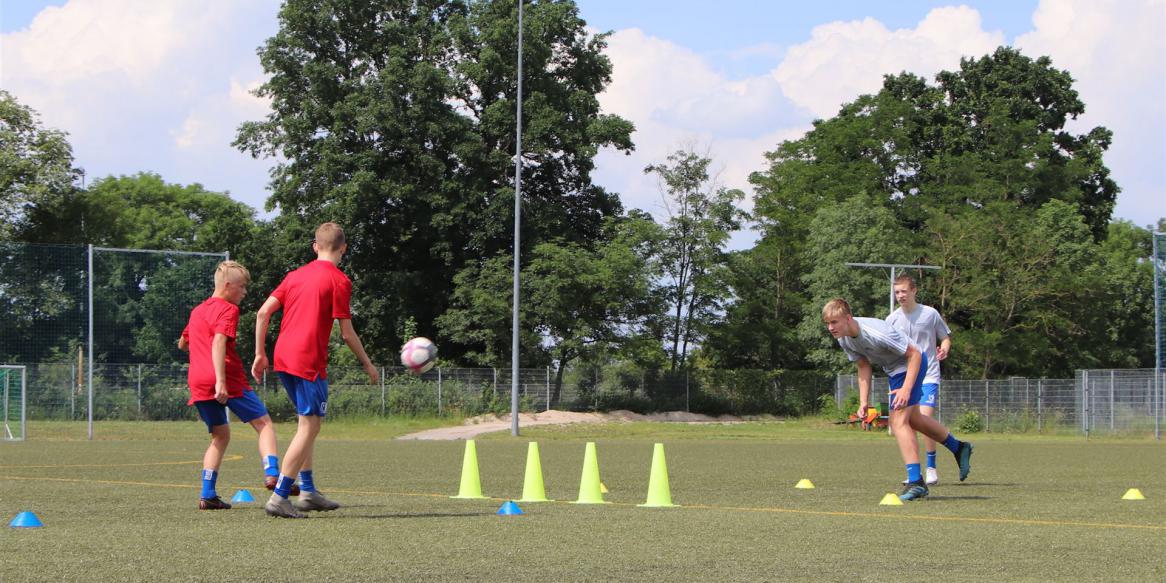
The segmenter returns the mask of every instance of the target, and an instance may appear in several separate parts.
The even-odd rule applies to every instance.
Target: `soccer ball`
[[[432,368],[436,362],[437,348],[433,342],[423,337],[418,337],[410,340],[401,348],[400,356],[402,365],[414,374],[422,374]]]

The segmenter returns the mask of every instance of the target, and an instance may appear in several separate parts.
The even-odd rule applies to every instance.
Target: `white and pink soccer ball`
[[[402,365],[414,374],[423,374],[432,368],[436,362],[437,348],[431,340],[423,337],[417,337],[408,341],[401,349],[400,356]]]

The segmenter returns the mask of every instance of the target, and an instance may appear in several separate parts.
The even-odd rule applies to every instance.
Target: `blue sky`
[[[1072,73],[1089,111],[1071,129],[1079,132],[1100,124],[1114,130],[1116,140],[1105,160],[1123,189],[1114,215],[1145,226],[1166,213],[1166,0],[985,0],[960,3],[923,0],[794,2],[790,1],[579,0],[580,13],[596,31],[612,31],[607,54],[614,64],[613,83],[600,98],[604,109],[635,122],[637,151],[630,156],[603,151],[593,179],[622,196],[626,205],[664,214],[656,184],[641,171],[681,146],[708,152],[721,185],[748,190],[747,175],[763,168],[763,155],[782,140],[799,138],[815,117],[828,117],[859,94],[877,91],[882,74],[909,71],[931,78],[937,70],[957,68],[960,56],[980,56],[1005,43],[1032,55],[1045,54]],[[77,163],[92,178],[152,170],[171,183],[201,183],[262,210],[270,161],[251,159],[228,145],[239,122],[263,117],[268,106],[247,92],[264,78],[254,49],[276,30],[277,0],[53,0],[1,0],[0,5],[0,86],[42,114],[43,124],[69,132]],[[734,246],[748,245],[751,235],[735,238]]]

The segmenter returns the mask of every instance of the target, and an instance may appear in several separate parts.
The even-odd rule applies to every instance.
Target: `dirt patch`
[[[561,425],[577,423],[597,423],[645,421],[687,423],[729,423],[742,422],[741,418],[728,415],[717,417],[702,414],[676,411],[655,413],[645,415],[625,410],[617,410],[609,412],[578,412],[550,410],[541,413],[519,414],[520,427],[543,425]],[[481,434],[511,429],[511,415],[506,415],[485,415],[466,419],[463,425],[431,429],[399,437],[404,440],[454,440],[469,439]]]

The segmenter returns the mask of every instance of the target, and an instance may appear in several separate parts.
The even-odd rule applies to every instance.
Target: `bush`
[[[967,410],[957,418],[956,423],[957,430],[963,433],[978,433],[983,431],[983,422],[982,418],[978,412],[974,410]]]

